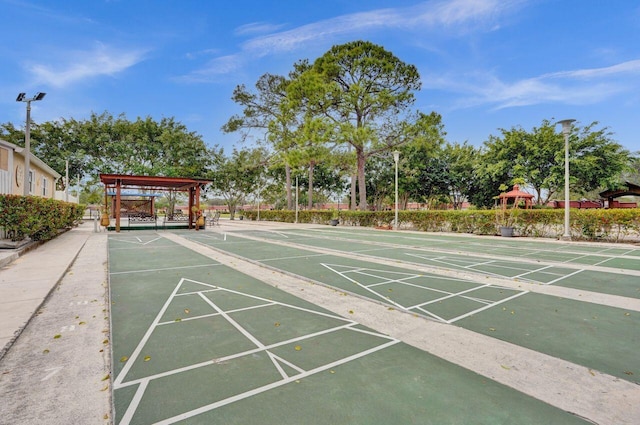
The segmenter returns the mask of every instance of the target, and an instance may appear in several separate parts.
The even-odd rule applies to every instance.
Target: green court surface
[[[224,235],[212,233],[196,235],[192,233],[184,236],[224,251],[360,296],[433,319],[459,326],[516,344],[636,383],[640,383],[640,339],[637,334],[640,327],[640,314],[622,309],[539,294],[486,284],[481,280],[466,280],[413,271],[410,264],[393,267],[369,261],[343,258],[338,255],[320,253],[300,248],[275,245],[266,240],[245,239],[232,233]],[[332,248],[352,252],[358,248],[347,241],[335,240]],[[283,238],[287,233],[279,231],[273,238]],[[633,287],[637,287],[638,278],[634,276]],[[576,271],[567,269],[567,273]]]
[[[518,255],[497,255],[487,247],[488,242],[476,237],[465,243],[460,242],[461,236],[440,237],[413,235],[388,235],[383,232],[372,233],[368,231],[346,231],[337,238],[336,231],[289,230],[276,232],[243,232],[249,235],[272,240],[286,241],[298,244],[365,254],[369,256],[403,261],[449,269],[476,272],[523,281],[561,286],[635,298],[640,298],[640,274],[628,274],[618,273],[619,269],[634,271],[640,267],[640,248],[621,248],[573,245],[569,246],[547,243],[547,251],[543,242],[522,241],[523,246],[509,249]],[[590,270],[584,267],[586,259],[592,259],[600,270]],[[504,244],[514,243],[491,240],[490,244],[504,251]],[[591,253],[586,258],[584,253]],[[380,241],[374,238],[379,235]]]
[[[376,332],[221,264],[155,234],[139,232],[134,235],[109,235],[109,255],[115,423],[120,424],[334,424],[537,424],[542,423],[565,424],[588,423],[575,416],[387,336]],[[342,280],[344,276],[320,265],[326,275]],[[254,243],[256,255],[264,257],[269,249]],[[393,281],[399,271],[384,268]],[[500,298],[499,290],[481,298]],[[305,255],[301,250],[285,254]],[[228,245],[241,245],[228,239]],[[481,299],[478,293],[469,299]],[[520,297],[502,304],[509,305]]]

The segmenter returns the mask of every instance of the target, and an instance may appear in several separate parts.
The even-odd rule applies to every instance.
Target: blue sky
[[[529,131],[544,120],[577,119],[580,126],[596,121],[614,133],[613,138],[631,151],[640,151],[640,3],[634,0],[367,0],[296,0],[206,1],[184,0],[0,0],[2,23],[0,30],[0,121],[24,125],[25,105],[14,100],[19,92],[47,92],[45,100],[33,103],[32,117],[37,123],[64,118],[85,119],[93,112],[124,113],[128,119],[174,117],[202,136],[208,145],[221,145],[227,150],[239,140],[239,135],[224,135],[219,128],[240,108],[230,100],[235,85],[243,84],[251,88],[263,73],[286,75],[299,59],[315,60],[334,45],[361,39],[381,45],[405,62],[416,65],[422,80],[422,89],[416,96],[415,109],[428,113],[434,110],[442,115],[448,141],[481,145],[491,134],[498,135],[500,129],[521,126]]]

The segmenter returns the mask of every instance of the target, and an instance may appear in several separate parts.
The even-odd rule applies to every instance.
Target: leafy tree
[[[543,120],[542,125],[528,132],[520,127],[514,127],[508,130],[500,129],[502,137],[492,136],[485,142],[480,164],[476,168],[476,181],[473,198],[478,205],[491,205],[490,199],[498,194],[500,185],[513,183],[514,179],[521,179],[536,192],[538,204],[544,204],[555,195],[562,192],[564,185],[564,137],[550,120]],[[628,168],[631,159],[630,154],[611,138],[612,134],[606,129],[593,129],[598,123],[594,122],[583,128],[574,125],[569,140],[571,188],[573,193],[584,194],[597,188],[615,188],[621,184],[620,178],[624,170]]]
[[[243,85],[236,86],[231,99],[244,108],[242,115],[233,115],[221,129],[225,132],[240,132],[243,141],[255,131],[266,136],[266,141],[279,153],[273,159],[283,163],[286,177],[287,203],[288,208],[292,209],[291,188],[291,166],[289,162],[288,152],[295,146],[294,134],[298,125],[298,116],[290,107],[287,97],[287,90],[290,80],[285,77],[266,73],[260,77],[255,86],[255,92],[251,92]],[[304,63],[300,62],[296,67],[305,67]]]
[[[227,157],[222,148],[214,148],[209,152],[213,159],[211,167],[207,176],[212,181],[211,188],[214,194],[222,197],[225,201],[230,213],[230,219],[234,219],[237,208],[244,204],[246,197],[254,191],[260,183],[261,176],[265,174],[268,161],[265,150],[260,148],[250,149],[233,150],[231,156]]]
[[[385,134],[378,134],[383,124],[391,122],[393,118],[407,109],[414,101],[413,91],[419,89],[421,85],[416,66],[406,64],[382,47],[366,41],[355,41],[346,44],[333,46],[329,51],[315,61],[308,73],[314,73],[307,78],[298,87],[309,101],[309,106],[318,114],[324,114],[334,122],[342,136],[341,141],[349,145],[355,153],[360,209],[367,209],[365,166],[367,158],[377,153],[380,140],[387,137],[387,147],[401,143],[400,139],[393,139],[394,131],[389,131]],[[387,130],[397,129],[397,126],[389,125]],[[352,190],[352,203],[355,195]]]
[[[447,193],[450,201],[456,210],[461,209],[463,201],[470,198],[472,194],[470,190],[474,186],[475,176],[474,171],[477,161],[479,150],[466,142],[462,144],[452,143],[447,143],[441,152],[441,156],[446,168],[445,176],[447,187]]]

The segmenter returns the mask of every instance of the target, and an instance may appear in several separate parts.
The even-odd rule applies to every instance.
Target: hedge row
[[[47,240],[56,236],[60,230],[74,226],[83,216],[85,206],[40,197],[9,195],[0,195],[0,228],[4,229],[6,237],[14,241],[21,241],[27,236],[34,240]]]
[[[515,236],[525,236],[559,238],[564,234],[564,209],[517,209],[507,211],[503,214],[494,210],[466,210],[462,211],[444,210],[414,211],[398,211],[399,228],[435,232],[446,232],[469,233],[481,235],[500,235],[500,226],[507,223],[513,225]],[[640,238],[640,208],[633,209],[572,209],[570,216],[570,228],[572,239],[583,240],[620,241]],[[350,225],[368,227],[390,227],[394,223],[395,211],[368,212],[343,210],[339,211],[317,210],[304,210],[298,212],[298,222],[305,223],[328,224],[332,218],[338,218],[341,225]],[[260,210],[260,220],[294,223],[295,219],[295,211],[281,210]],[[245,218],[257,220],[257,210],[244,211]]]

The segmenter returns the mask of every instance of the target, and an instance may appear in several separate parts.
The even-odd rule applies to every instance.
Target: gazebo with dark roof
[[[192,212],[192,207],[200,208],[200,193],[202,188],[212,181],[203,179],[191,178],[170,177],[156,176],[144,176],[113,174],[100,174],[100,180],[105,186],[105,203],[107,194],[111,191],[115,194],[115,228],[116,232],[120,232],[121,204],[122,190],[126,189],[139,190],[189,192],[189,207],[188,226],[190,229],[195,227],[195,221],[198,217]]]
[[[614,199],[624,196],[640,196],[640,186],[629,182],[625,182],[625,187],[621,189],[604,191],[599,194],[601,198],[607,200],[609,207],[613,206]]]

